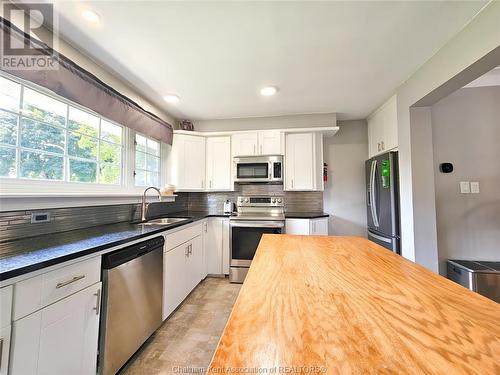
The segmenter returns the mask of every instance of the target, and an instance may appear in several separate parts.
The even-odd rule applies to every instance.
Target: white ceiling
[[[60,34],[100,63],[128,82],[146,97],[177,118],[208,119],[246,117],[327,112],[337,112],[340,119],[355,119],[364,118],[394,92],[396,88],[464,26],[485,5],[486,1],[346,2],[228,2],[102,1],[92,2],[58,1]],[[100,23],[94,26],[83,20],[80,14],[83,7],[94,9],[100,16]],[[261,97],[258,90],[265,85],[279,86],[279,93],[273,97]],[[164,102],[162,98],[167,93],[179,94],[181,102],[174,105]]]
[[[500,66],[498,66],[485,74],[481,76],[464,87],[468,88],[473,87],[479,87],[496,86],[500,86]]]

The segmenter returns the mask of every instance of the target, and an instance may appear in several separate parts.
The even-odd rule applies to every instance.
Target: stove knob
[[[272,198],[271,203],[276,203],[276,199],[274,198]]]
[[[247,203],[249,202],[249,199],[247,198],[245,198],[244,202]]]
[[[280,198],[278,198],[277,201],[277,203],[282,203],[282,199]]]

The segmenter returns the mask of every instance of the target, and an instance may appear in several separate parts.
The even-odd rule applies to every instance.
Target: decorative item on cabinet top
[[[192,121],[190,120],[181,120],[179,123],[179,127],[181,130],[190,131],[194,131],[194,126]]]

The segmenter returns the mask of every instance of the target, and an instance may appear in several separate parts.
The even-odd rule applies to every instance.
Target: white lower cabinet
[[[207,230],[204,236],[205,255],[207,267],[207,274],[212,275],[218,275],[222,274],[222,260],[223,238],[223,218],[211,217],[207,221]]]
[[[96,374],[97,352],[101,297],[101,283],[99,282],[43,308],[14,322],[12,329],[10,375],[17,375],[36,374],[43,375],[63,375],[70,374],[75,375]]]
[[[229,275],[230,261],[230,245],[229,240],[230,236],[229,235],[230,228],[229,223],[229,219],[224,217],[223,221],[222,236],[222,270],[223,274],[228,275]]]
[[[8,375],[9,355],[11,336],[11,325],[7,325],[7,326],[0,328],[0,375]]]
[[[229,274],[229,223],[229,219],[221,217],[211,217],[208,218],[205,226],[203,239],[204,251],[204,262],[206,265],[206,271],[205,275],[218,275]]]
[[[173,234],[179,238],[184,233],[188,234],[193,233],[192,229],[196,228],[196,236],[171,249],[166,249],[164,253],[163,307],[163,321],[175,310],[191,291],[196,287],[203,277],[203,242],[200,227],[195,226]],[[168,240],[169,235],[167,235],[167,244]]]
[[[298,219],[294,218],[286,219],[286,234],[307,235],[328,235],[328,216],[323,218],[307,219]]]

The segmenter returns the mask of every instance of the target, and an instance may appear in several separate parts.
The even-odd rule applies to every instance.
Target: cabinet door
[[[229,274],[230,262],[230,250],[229,233],[230,229],[229,224],[229,219],[225,218],[222,221],[222,273],[225,274]]]
[[[310,233],[313,235],[328,235],[328,218],[316,218],[318,219],[314,219],[310,220]]]
[[[313,147],[313,133],[300,133],[298,134],[286,134],[286,141],[285,168],[285,190],[293,191],[308,190],[314,190],[314,172],[315,164],[313,159],[315,155]]]
[[[207,150],[206,155],[206,177],[207,189],[213,191],[228,190],[232,190],[231,175],[231,140],[229,136],[224,137],[209,137],[206,141]]]
[[[204,279],[208,274],[208,268],[207,259],[208,261],[207,253],[209,244],[208,229],[208,223],[209,219],[207,219],[203,222],[202,227],[203,252],[203,256],[202,273],[201,278]]]
[[[222,274],[222,259],[223,237],[223,220],[220,218],[209,218],[208,222],[207,243],[206,251],[207,263],[207,270],[208,274],[218,275]]]
[[[274,131],[263,131],[259,132],[259,140],[258,145],[260,155],[283,155],[284,151],[283,146],[284,141],[282,132],[272,130]]]
[[[384,136],[384,115],[380,110],[368,120],[368,126],[369,148],[369,158],[379,154],[383,152],[382,143]]]
[[[384,116],[383,139],[382,148],[384,152],[388,151],[397,147],[398,145],[398,140],[397,117],[397,103],[396,96],[393,96],[387,104],[384,110]]]
[[[205,189],[205,137],[191,136],[186,136],[184,143],[184,168],[182,172],[184,175],[184,186],[181,188],[193,190],[201,190]]]
[[[251,156],[259,154],[257,148],[258,142],[258,132],[252,133],[238,133],[232,135],[232,156]]]
[[[310,223],[310,219],[286,219],[285,223],[286,227],[285,229],[287,234],[303,235],[307,235],[311,234],[310,231],[311,227]]]
[[[19,320],[14,322],[12,336],[11,375],[36,374],[45,375],[86,374],[96,374],[98,335],[100,308],[101,283],[97,283]]]
[[[9,359],[10,341],[11,335],[11,325],[7,325],[0,329],[0,375],[7,375],[8,371]]]
[[[188,248],[187,249],[188,244],[184,243],[164,253],[163,296],[163,319],[165,320],[175,309],[181,303],[188,293],[186,269],[187,256]]]
[[[201,235],[192,239],[189,243],[190,247],[190,251],[187,260],[187,274],[189,278],[188,289],[188,294],[196,287],[201,280],[201,276],[203,264],[203,247]]]

